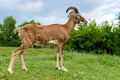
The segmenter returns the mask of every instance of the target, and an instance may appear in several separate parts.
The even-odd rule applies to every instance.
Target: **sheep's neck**
[[[74,21],[73,22],[73,17],[72,18],[71,16],[65,25],[68,31],[69,34],[75,26],[76,25]]]

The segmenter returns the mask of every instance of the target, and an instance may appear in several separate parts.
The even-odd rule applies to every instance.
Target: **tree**
[[[37,24],[41,25],[41,23],[40,22],[36,22],[33,20],[29,21],[30,22],[26,21],[18,26],[21,27],[27,24]]]
[[[119,27],[120,25],[120,11],[118,15]]]
[[[0,45],[4,44],[3,43],[3,40],[4,36],[3,38],[2,27],[4,25],[0,24]]]
[[[118,14],[118,20],[120,20],[120,11]]]
[[[15,26],[16,22],[15,18],[11,16],[8,16],[4,18],[3,23],[4,24],[0,24],[0,46],[19,46],[20,44],[20,40],[18,36],[18,34],[14,34],[13,32],[16,27]],[[38,22],[34,22],[36,21],[32,20],[28,22],[26,21],[23,23],[19,25],[19,27],[24,26],[26,24],[32,23],[33,24],[41,24]]]
[[[14,28],[15,30],[16,19],[15,21],[14,17],[10,16],[8,16],[4,18],[3,25],[2,24],[1,29],[2,41],[1,39],[2,44],[0,45],[9,46],[14,46],[15,43],[16,45],[15,40],[15,36],[13,32]]]

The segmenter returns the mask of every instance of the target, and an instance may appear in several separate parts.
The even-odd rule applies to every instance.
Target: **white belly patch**
[[[48,41],[48,42],[43,44],[39,41],[34,41],[36,42],[32,45],[40,46],[47,45],[57,45],[58,43],[58,41],[56,40],[52,40]]]
[[[52,44],[57,45],[58,43],[58,41],[56,40],[52,40],[48,41],[48,44]]]
[[[41,43],[39,41],[35,41],[34,45],[39,46],[41,46]]]

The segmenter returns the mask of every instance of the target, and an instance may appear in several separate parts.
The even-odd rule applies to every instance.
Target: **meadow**
[[[0,80],[120,80],[120,58],[119,56],[111,55],[96,55],[91,52],[92,53],[81,53],[64,51],[64,53],[65,65],[68,70],[68,72],[64,72],[59,70],[56,70],[55,66],[56,62],[55,63],[56,58],[55,49],[42,49],[36,48],[38,49],[32,48],[28,48],[30,49],[26,50],[24,56],[25,56],[25,60],[28,70],[29,71],[23,71],[21,68],[21,64],[19,58],[19,56],[17,56],[15,61],[13,70],[13,74],[9,74],[7,71],[8,66],[10,59],[12,50],[13,50],[17,47],[0,47]]]

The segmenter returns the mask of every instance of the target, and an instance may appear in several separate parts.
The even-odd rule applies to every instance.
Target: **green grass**
[[[55,50],[51,49],[38,49],[30,48],[26,51],[25,52],[25,61],[27,65],[28,69],[28,71],[24,71],[21,69],[21,65],[18,56],[16,58],[13,70],[14,73],[13,74],[9,74],[7,71],[8,66],[12,50],[16,49],[13,47],[0,47],[0,80],[120,80],[120,57],[116,56],[104,55],[102,55],[86,54],[74,52],[70,52],[64,51],[65,65],[68,70],[68,72],[66,72],[60,71],[55,69]]]

